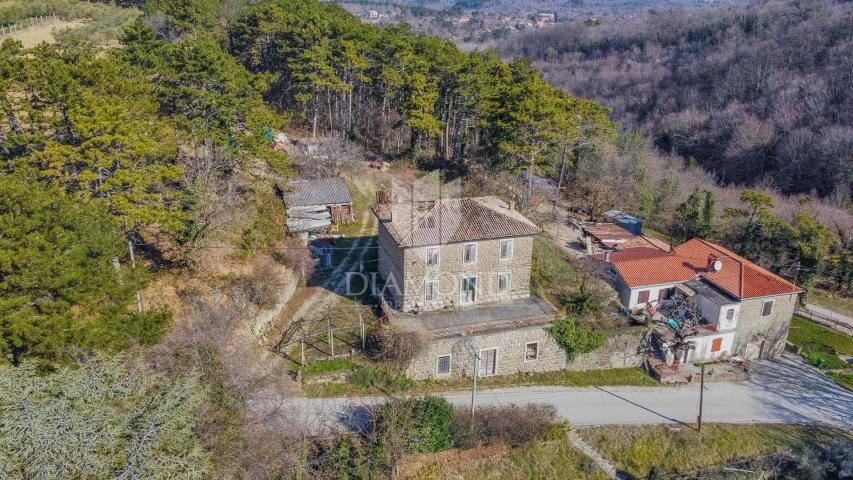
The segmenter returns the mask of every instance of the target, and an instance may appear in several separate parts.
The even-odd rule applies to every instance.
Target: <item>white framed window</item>
[[[486,349],[480,350],[480,364],[479,375],[482,376],[496,375],[497,355],[497,348]]]
[[[424,300],[427,302],[434,301],[438,300],[439,296],[439,285],[438,280],[426,280],[424,286]]]
[[[539,347],[539,342],[527,342],[525,346],[525,352],[524,361],[533,361],[538,359]]]
[[[438,266],[440,261],[440,248],[437,246],[433,247],[426,247],[426,265],[429,267]]]
[[[761,315],[762,316],[767,316],[771,315],[773,307],[774,301],[772,300],[765,300],[762,306]]]
[[[498,278],[497,293],[504,293],[510,290],[511,286],[511,273],[499,273]]]
[[[513,255],[513,239],[501,239],[500,242],[500,260],[510,260]]]
[[[463,245],[463,264],[472,264],[476,263],[477,259],[477,243],[467,243]]]
[[[451,374],[451,360],[452,355],[442,355],[437,357],[437,364],[436,369],[437,375],[441,376],[445,376]]]

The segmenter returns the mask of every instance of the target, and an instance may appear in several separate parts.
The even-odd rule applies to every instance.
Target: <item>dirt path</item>
[[[342,298],[347,279],[346,272],[357,270],[359,263],[376,243],[372,236],[375,229],[375,220],[369,211],[364,211],[362,219],[362,225],[356,238],[343,258],[320,286],[299,288],[288,303],[279,313],[267,336],[270,342],[261,349],[256,343],[247,357],[251,359],[252,381],[256,387],[248,394],[247,404],[252,415],[264,423],[289,424],[292,411],[288,408],[283,408],[287,400],[299,396],[301,392],[298,385],[288,373],[290,362],[274,353],[271,349],[279,339],[283,329],[292,321],[307,317],[325,309]]]

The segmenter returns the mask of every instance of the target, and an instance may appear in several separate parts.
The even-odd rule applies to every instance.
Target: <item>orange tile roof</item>
[[[657,249],[641,247],[623,250],[610,254],[610,261],[628,286],[633,288],[642,286],[681,282],[701,277],[740,299],[803,292],[797,286],[721,246],[699,239],[693,239],[674,248],[673,252],[663,252]],[[720,260],[724,266],[718,271],[708,271],[708,266],[710,259]],[[596,258],[603,259],[603,254],[598,254]]]

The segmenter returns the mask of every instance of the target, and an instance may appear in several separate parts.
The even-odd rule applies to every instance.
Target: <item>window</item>
[[[731,308],[727,310],[726,315],[726,319],[730,321],[734,318],[735,310],[736,309]]]
[[[503,293],[507,292],[510,288],[511,282],[511,273],[498,273],[498,284],[497,293]]]
[[[527,342],[525,348],[525,361],[530,361],[537,360],[538,356],[539,342]]]
[[[428,247],[426,250],[426,263],[428,267],[437,266],[439,263],[439,251],[440,251],[439,247]]]
[[[445,355],[437,357],[437,375],[449,375],[451,371],[451,355]]]
[[[463,259],[464,264],[471,264],[476,263],[477,257],[477,244],[475,243],[464,244]]]
[[[639,292],[638,299],[638,303],[643,304],[644,304],[648,303],[650,295],[650,291],[648,290],[644,290]]]
[[[711,347],[711,352],[719,352],[721,349],[722,342],[722,338],[716,338],[712,340]]]
[[[430,302],[428,301],[433,301],[437,300],[439,296],[438,281],[436,280],[426,280],[425,283],[425,301]]]
[[[460,302],[463,304],[470,304],[476,302],[477,280],[477,276],[471,277],[463,277],[461,284],[461,297]]]
[[[480,367],[479,372],[480,376],[485,376],[494,375],[496,372],[496,363],[497,351],[496,347],[491,349],[480,350]]]
[[[773,300],[768,300],[764,302],[762,307],[761,316],[769,316],[772,312],[773,304]]]
[[[660,289],[658,292],[658,301],[662,301],[668,298],[669,296],[669,289],[665,288],[666,289]]]
[[[500,241],[500,260],[506,260],[511,259],[513,254],[513,239],[504,239]]]

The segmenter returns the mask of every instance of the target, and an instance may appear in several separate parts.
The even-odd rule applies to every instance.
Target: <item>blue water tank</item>
[[[641,235],[644,221],[640,219],[626,214],[622,214],[614,217],[614,223],[615,223],[635,235]]]

